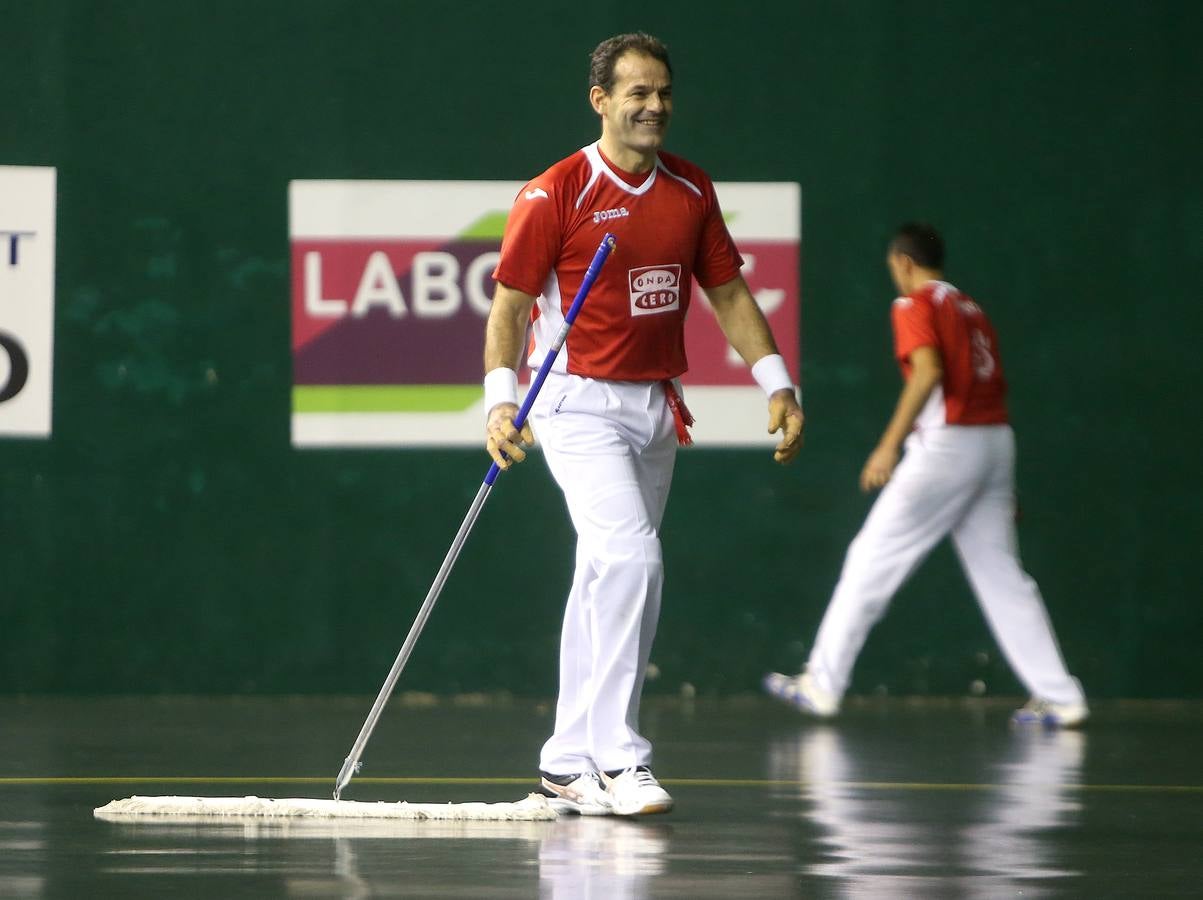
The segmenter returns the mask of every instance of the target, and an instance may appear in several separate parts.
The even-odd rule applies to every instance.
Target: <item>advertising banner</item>
[[[55,255],[56,169],[45,167],[0,166],[0,437],[50,437],[52,424],[52,394]]]
[[[289,193],[292,295],[292,438],[295,446],[481,446],[485,413],[481,386],[484,330],[493,290],[492,278],[508,211],[523,183],[491,181],[293,181]],[[799,325],[800,187],[794,183],[720,183],[715,186],[729,228],[745,260],[744,275],[770,323],[791,374],[798,377]],[[776,442],[765,434],[766,403],[747,366],[728,347],[697,285],[685,328],[690,371],[683,379],[687,402],[697,421],[692,435],[699,446],[763,446]],[[527,384],[534,374],[524,370],[519,377]]]

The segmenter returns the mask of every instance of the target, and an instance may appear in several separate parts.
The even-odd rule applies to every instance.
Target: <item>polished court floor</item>
[[[325,797],[370,705],[370,699],[258,698],[0,698],[0,897],[238,897],[622,898],[867,897],[1203,897],[1203,704],[1099,703],[1085,732],[1016,731],[1006,724],[1009,705],[993,702],[875,700],[853,705],[837,724],[819,725],[763,698],[645,702],[644,731],[657,742],[657,772],[678,801],[674,813],[638,821],[569,818],[544,823],[337,822],[111,823],[94,820],[92,808],[129,795]],[[434,698],[402,695],[390,704],[364,756],[365,768],[344,795],[347,799],[449,801],[518,799],[533,788],[533,759],[551,721],[546,704],[495,697]]]

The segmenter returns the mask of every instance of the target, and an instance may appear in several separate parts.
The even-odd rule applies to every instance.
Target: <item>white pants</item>
[[[550,469],[564,495],[577,536],[575,573],[564,616],[561,644],[559,694],[554,732],[541,751],[540,769],[555,775],[650,764],[651,744],[638,733],[639,701],[659,614],[663,573],[659,531],[668,495],[677,447],[673,421],[660,383],[602,381],[570,375],[550,374],[529,417]]]
[[[1083,702],[1082,686],[1066,671],[1038,586],[1020,565],[1014,522],[1014,437],[1010,426],[950,426],[913,433],[907,440],[905,455],[872,508],[862,528],[849,547],[840,578],[821,624],[806,667],[820,687],[839,697],[846,691],[854,663],[872,626],[881,618],[898,588],[940,540],[949,534],[988,624],[1012,669],[1031,695],[1057,703]]]

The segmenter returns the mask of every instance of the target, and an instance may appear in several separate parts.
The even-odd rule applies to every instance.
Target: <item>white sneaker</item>
[[[801,711],[820,718],[831,718],[839,712],[840,699],[819,687],[810,674],[806,673],[793,677],[774,672],[766,675],[761,684],[767,693],[792,705]]]
[[[674,802],[671,796],[663,789],[647,766],[636,766],[602,774],[611,798],[614,814],[622,816],[635,816],[669,812],[673,808]]]
[[[561,814],[568,813],[591,816],[605,816],[613,813],[613,801],[598,773],[593,772],[559,776],[541,772],[542,791],[552,809]]]
[[[1072,728],[1082,725],[1089,716],[1089,709],[1085,703],[1059,704],[1033,697],[1022,707],[1013,713],[1011,719],[1012,723],[1020,725],[1038,724],[1051,728]]]

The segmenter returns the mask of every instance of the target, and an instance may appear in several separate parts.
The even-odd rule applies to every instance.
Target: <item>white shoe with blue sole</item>
[[[1017,725],[1039,725],[1049,728],[1071,728],[1081,726],[1089,716],[1089,709],[1085,703],[1060,704],[1038,698],[1034,698],[1012,714],[1011,721]]]
[[[774,672],[766,675],[762,681],[762,685],[766,693],[791,705],[803,712],[819,718],[831,718],[839,712],[840,700],[836,697],[818,686],[810,674],[804,673],[798,676],[790,676]]]

